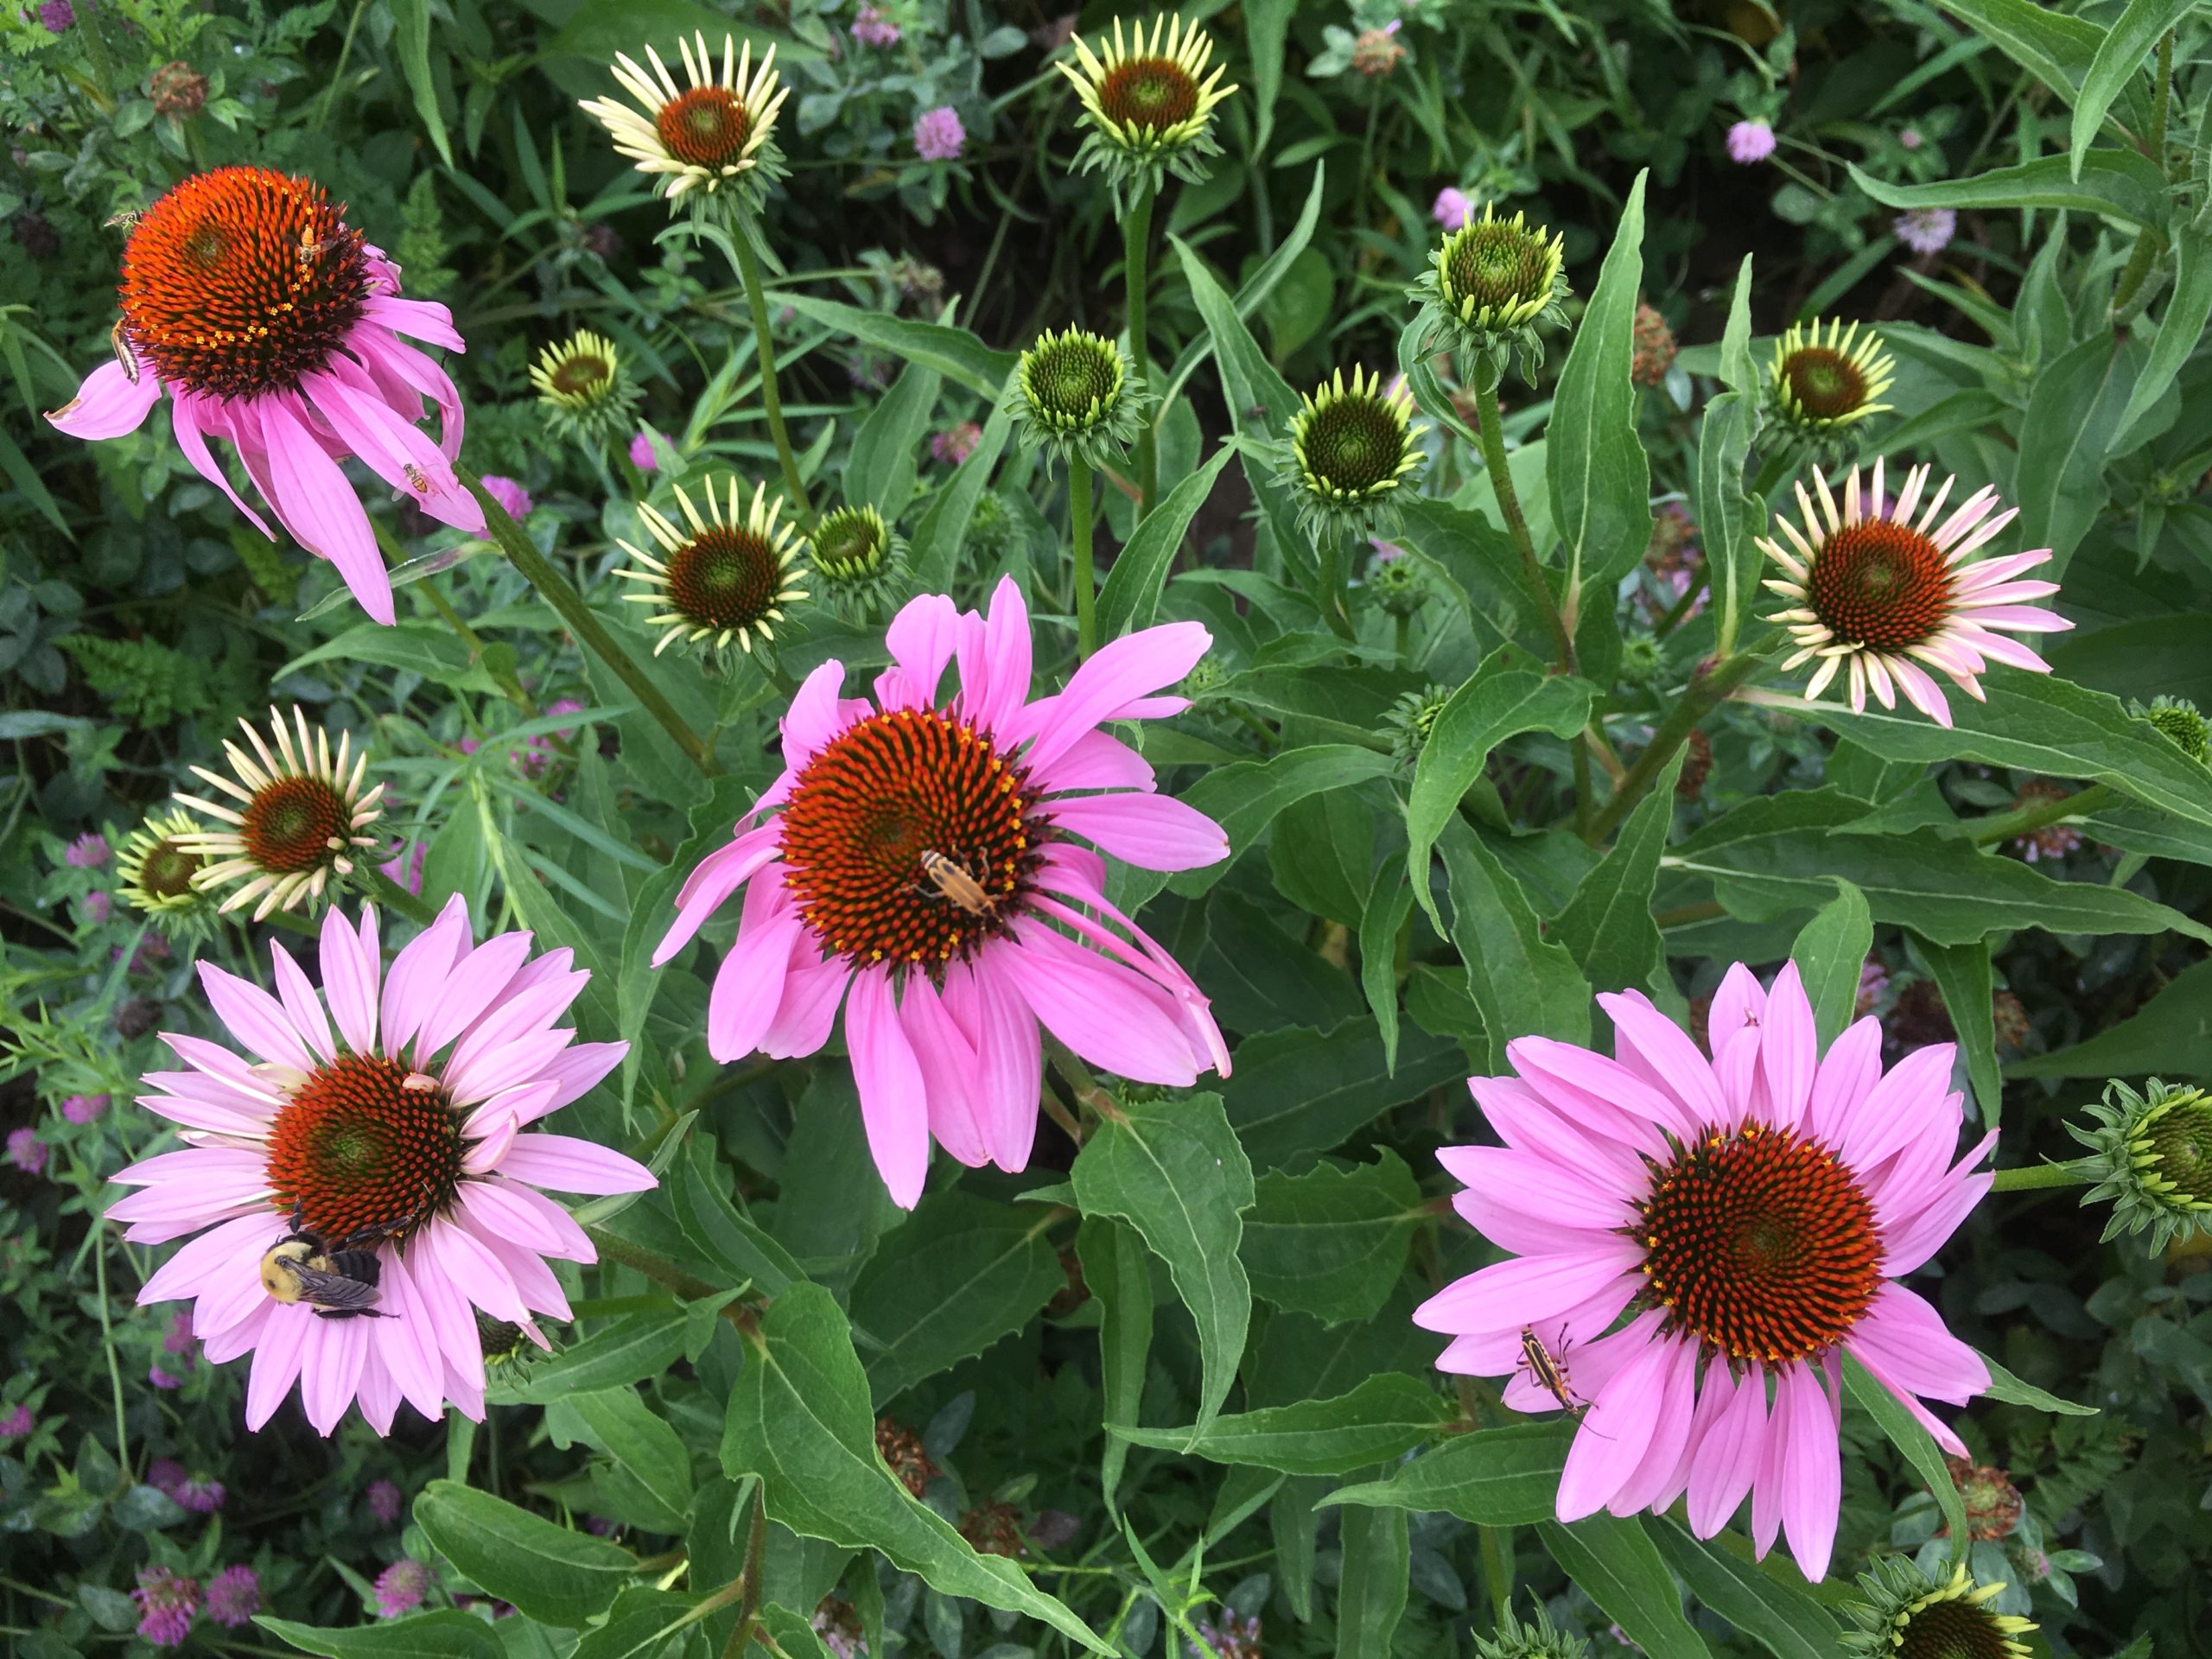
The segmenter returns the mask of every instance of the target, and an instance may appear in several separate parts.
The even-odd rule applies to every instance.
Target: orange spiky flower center
[[[365,1231],[396,1237],[412,1232],[453,1202],[462,1174],[461,1118],[438,1088],[407,1087],[410,1073],[405,1064],[373,1054],[345,1054],[317,1069],[279,1111],[269,1135],[267,1173],[276,1206],[289,1215],[297,1211],[303,1226],[333,1245]]]
[[[1882,518],[1847,524],[1831,535],[1817,550],[1809,572],[1807,605],[1840,639],[1881,650],[1897,650],[1923,643],[1936,634],[1952,608],[1954,582],[1950,568],[1933,539],[1908,525]]]
[[[742,158],[753,126],[753,118],[742,102],[728,89],[716,85],[692,87],[664,105],[655,118],[656,129],[664,145],[675,158],[694,167],[719,168],[733,165]]]
[[[328,781],[317,775],[296,774],[279,777],[258,791],[243,812],[240,833],[247,854],[261,869],[279,874],[292,874],[321,868],[346,847],[353,833],[351,809],[345,797]]]

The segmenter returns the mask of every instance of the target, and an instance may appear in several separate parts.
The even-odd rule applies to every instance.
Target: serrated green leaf
[[[1432,851],[1466,792],[1482,773],[1491,752],[1509,736],[1539,729],[1564,739],[1573,737],[1588,723],[1592,688],[1581,681],[1546,674],[1524,654],[1509,647],[1491,654],[1440,709],[1417,760],[1406,807],[1408,842],[1407,865],[1415,895],[1440,933],[1444,927],[1426,880]]]
[[[1130,1225],[1109,1217],[1084,1217],[1077,1234],[1077,1250],[1086,1285],[1101,1306],[1100,1344],[1103,1414],[1108,1422],[1134,1423],[1139,1421],[1152,1339],[1154,1306],[1150,1262],[1141,1238]],[[1102,1460],[1102,1491],[1110,1510],[1114,1507],[1130,1442],[1109,1428],[1105,1435]]]
[[[1395,540],[1435,563],[1464,590],[1474,612],[1503,635],[1537,640],[1547,633],[1546,614],[1552,601],[1519,559],[1509,535],[1480,512],[1454,507],[1433,498],[1415,497],[1402,508],[1402,525]]]
[[[1684,1615],[1679,1590],[1639,1517],[1622,1518],[1601,1512],[1569,1525],[1543,1521],[1536,1528],[1548,1552],[1580,1589],[1612,1617],[1627,1637],[1651,1659],[1711,1659],[1710,1650]]]
[[[1490,1526],[1525,1525],[1552,1519],[1571,1434],[1558,1422],[1529,1422],[1457,1436],[1394,1470],[1387,1478],[1338,1489],[1321,1501],[1324,1505],[1395,1507],[1419,1513],[1447,1512],[1473,1524]]]
[[[1205,501],[1234,451],[1225,445],[1197,471],[1179,481],[1145,518],[1116,557],[1101,589],[1098,603],[1100,638],[1106,641],[1153,625],[1159,600],[1190,524]]]
[[[1245,1224],[1242,1254],[1255,1294],[1278,1306],[1313,1314],[1330,1323],[1372,1318],[1387,1300],[1405,1265],[1414,1225],[1421,1217],[1421,1193],[1410,1171],[1395,1153],[1384,1148],[1374,1163],[1343,1169],[1324,1163],[1299,1176],[1270,1170],[1255,1181],[1255,1205]]]
[[[2197,963],[2174,977],[2145,1006],[2115,1027],[2067,1048],[2011,1062],[2004,1070],[2009,1077],[2066,1078],[2149,1076],[2186,1077],[2212,1075],[2212,961]]]
[[[1952,1023],[1962,1058],[1966,1060],[1980,1122],[1986,1129],[1997,1128],[2001,1107],[2001,1078],[1996,1056],[1993,996],[1993,982],[1989,948],[1986,941],[1955,945],[1940,944],[1916,935],[1920,952],[1931,971]]]
[[[2139,227],[2164,229],[2171,206],[2164,177],[2149,159],[2132,150],[2098,149],[2085,157],[2080,177],[2075,177],[2068,156],[2051,156],[1959,180],[1905,186],[1878,179],[1853,164],[1847,167],[1853,182],[1876,202],[1901,210],[1937,208],[1993,210],[2012,208],[2065,210],[2118,219]]]
[[[2112,105],[2142,67],[2162,37],[2198,7],[2199,0],[2130,0],[2121,16],[2112,23],[2082,79],[2072,116],[2069,158],[2073,177],[2080,178],[2085,158]]]
[[[1446,825],[1441,842],[1453,915],[1448,932],[1465,964],[1468,990],[1483,1020],[1491,1073],[1505,1070],[1505,1045],[1522,1035],[1540,1034],[1573,1043],[1586,1043],[1590,1036],[1591,991],[1567,948],[1545,936],[1544,927],[1524,892],[1481,835],[1456,817]]]
[[[1429,1382],[1397,1372],[1371,1376],[1342,1396],[1217,1416],[1202,1432],[1190,1428],[1150,1429],[1120,1424],[1110,1425],[1111,1431],[1144,1446],[1205,1458],[1217,1463],[1259,1467],[1296,1475],[1338,1476],[1395,1459],[1437,1434],[1455,1414]]]
[[[1553,921],[1548,931],[1574,958],[1592,991],[1648,990],[1663,971],[1664,945],[1650,906],[1659,866],[1673,823],[1676,786],[1688,750],[1679,747],[1646,795],[1631,811],[1612,848],[1584,877],[1567,906]]]
[[[435,1480],[416,1498],[413,1518],[436,1548],[484,1591],[547,1624],[575,1629],[606,1610],[638,1567],[635,1555],[613,1543],[559,1525],[491,1495],[448,1480]]]
[[[927,1195],[855,1281],[849,1303],[853,1320],[884,1344],[867,1362],[869,1387],[878,1406],[1019,1330],[1065,1284],[1065,1275],[1045,1233],[1051,1212],[995,1204],[961,1192],[945,1192]]]
[[[1660,1551],[1699,1601],[1780,1659],[1834,1659],[1840,1650],[1840,1629],[1834,1617],[1808,1593],[1728,1549],[1724,1540],[1700,1541],[1670,1517],[1655,1521],[1649,1531]]]
[[[676,1218],[692,1244],[721,1267],[732,1284],[750,1283],[772,1299],[804,1274],[783,1245],[738,1209],[731,1195],[733,1175],[715,1154],[712,1142],[702,1135],[691,1140],[663,1185]]]
[[[1408,1595],[1409,1535],[1407,1514],[1398,1510],[1353,1509],[1344,1516],[1341,1530],[1342,1564],[1337,1602],[1337,1659],[1375,1659],[1392,1652],[1394,1635],[1405,1611]]]
[[[758,1476],[768,1515],[796,1534],[849,1548],[879,1550],[898,1570],[917,1573],[939,1592],[1042,1620],[1096,1653],[1113,1650],[1058,1600],[1037,1589],[1013,1561],[977,1554],[949,1523],[912,1497],[875,1452],[874,1410],[848,1323],[827,1288],[801,1283],[775,1300],[764,1315],[730,1400],[721,1451],[723,1467],[731,1477]]]
[[[1815,1015],[1817,1042],[1824,1051],[1853,1020],[1862,971],[1872,943],[1872,923],[1866,899],[1855,886],[1837,878],[1835,897],[1822,906],[1799,933],[1791,951]]]
[[[442,1610],[414,1614],[399,1619],[352,1627],[317,1627],[268,1616],[256,1617],[255,1624],[302,1651],[331,1659],[500,1659],[505,1650],[489,1624],[472,1614],[454,1610]]]
[[[1853,1402],[1869,1414],[1911,1465],[1933,1496],[1946,1521],[1954,1560],[1970,1535],[1962,1499],[1944,1461],[1944,1454],[1935,1440],[1889,1389],[1873,1377],[1857,1357],[1846,1349],[1841,1354],[1844,1389]]]
[[[1180,1099],[1124,1101],[1087,1141],[1075,1160],[1071,1179],[1084,1214],[1116,1216],[1130,1223],[1166,1265],[1197,1327],[1203,1376],[1197,1422],[1201,1430],[1211,1422],[1226,1397],[1244,1347],[1250,1315],[1250,1287],[1238,1255],[1243,1214],[1255,1199],[1251,1167],[1216,1094],[1199,1094]]]
[[[1614,237],[1559,379],[1547,429],[1547,473],[1555,528],[1564,545],[1572,591],[1583,591],[1592,607],[1643,556],[1650,536],[1649,462],[1636,431],[1637,391],[1630,379],[1635,312],[1642,283],[1646,173],[1640,172],[1621,210]]]
[[[685,1344],[685,1323],[683,1311],[671,1308],[626,1314],[556,1355],[535,1362],[525,1374],[518,1390],[524,1398],[540,1403],[569,1395],[623,1386],[658,1376],[683,1355]]]
[[[1249,1037],[1236,1050],[1235,1072],[1221,1084],[1225,1109],[1247,1155],[1257,1167],[1302,1166],[1309,1154],[1330,1150],[1381,1113],[1464,1078],[1464,1058],[1448,1043],[1415,1039],[1408,1043],[1402,1073],[1389,1069],[1376,1022],[1363,1017],[1343,1021],[1325,1032],[1311,1027],[1288,1027]]]

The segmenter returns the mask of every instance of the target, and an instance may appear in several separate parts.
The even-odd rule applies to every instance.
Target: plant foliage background
[[[740,1628],[781,1654],[1179,1652],[1227,1610],[1260,1621],[1268,1654],[1464,1654],[1510,1595],[1547,1602],[1563,1628],[1672,1658],[1836,1652],[1850,1571],[1955,1552],[2039,1625],[2036,1652],[2212,1652],[2212,1253],[2100,1241],[2105,1217],[2068,1190],[1987,1199],[1923,1279],[1952,1326],[2012,1375],[1960,1417],[1964,1471],[1847,1414],[1838,1570],[1811,1586],[1726,1534],[1706,1545],[1666,1518],[1551,1520],[1564,1435],[1431,1370],[1440,1342],[1408,1323],[1413,1305],[1486,1258],[1446,1204],[1436,1148],[1473,1134],[1468,1074],[1532,1030],[1586,1040],[1592,991],[1639,985],[1693,1027],[1729,963],[1801,963],[1825,1035],[1855,999],[1884,1016],[1891,1051],[1951,1037],[2000,1165],[2061,1159],[2107,1078],[2212,1074],[2212,777],[2130,711],[2174,695],[2212,706],[2212,309],[2204,8],[2133,3],[1243,3],[1192,13],[1242,90],[1217,125],[1225,154],[1162,198],[1148,296],[1163,501],[1140,538],[1127,495],[1105,488],[1103,630],[1196,617],[1213,629],[1190,712],[1147,734],[1164,787],[1224,822],[1227,865],[1124,884],[1124,901],[1190,967],[1232,1036],[1232,1074],[1192,1092],[1128,1091],[1080,1149],[1056,1125],[1021,1177],[939,1160],[910,1214],[884,1196],[863,1141],[849,1067],[834,1049],[811,1061],[715,1064],[702,1039],[713,949],[648,965],[677,884],[772,776],[782,695],[747,659],[649,658],[650,638],[613,601],[620,537],[642,542],[635,505],[707,466],[774,478],[744,296],[576,110],[615,54],[688,31],[775,43],[792,178],[766,208],[786,412],[816,496],[877,505],[911,544],[912,588],[977,603],[1012,575],[1065,657],[1068,505],[1058,477],[1007,444],[993,410],[1015,353],[1043,328],[1122,327],[1121,228],[1107,191],[1072,169],[1074,99],[1047,60],[1076,21],[1044,6],[889,3],[880,48],[841,0],[723,10],[677,0],[10,5],[0,21],[0,927],[10,1075],[0,1114],[42,1147],[0,1167],[0,1623],[14,1651],[108,1652],[145,1645],[129,1592],[146,1566],[257,1573],[266,1622],[186,1640],[208,1652],[632,1656],[720,1651]],[[389,855],[434,901],[569,946],[594,977],[577,1019],[630,1060],[570,1128],[648,1160],[656,1192],[588,1211],[605,1260],[571,1282],[559,1351],[506,1376],[482,1427],[404,1415],[391,1439],[309,1429],[296,1404],[248,1436],[242,1368],[197,1362],[136,1292],[157,1264],[99,1217],[161,1125],[128,1103],[157,1030],[204,1029],[194,955],[252,975],[267,926],[173,946],[64,850],[86,832],[118,842],[272,697],[353,734],[391,798]],[[467,466],[520,482],[526,534],[586,594],[709,749],[710,776],[661,730],[509,561],[370,489],[393,563],[461,556],[399,589],[399,624],[365,622],[326,564],[257,535],[191,472],[162,422],[98,446],[45,424],[107,350],[120,228],[187,171],[247,161],[315,177],[406,268],[409,292],[454,308]],[[1773,336],[1815,315],[1866,320],[1899,360],[1866,453],[1930,460],[2022,510],[2010,547],[2050,546],[2073,632],[2053,642],[2056,675],[1997,671],[1954,728],[1771,699],[1722,702],[1627,823],[1595,825],[1574,735],[1592,719],[1629,766],[1764,607],[1750,537],[1771,428],[1753,435]],[[1446,187],[1560,232],[1577,320],[1530,388],[1509,381],[1504,429],[1557,591],[1563,534],[1582,547],[1577,672],[1547,676],[1543,606],[1513,564],[1465,404],[1407,350]],[[1420,494],[1394,539],[1418,563],[1408,617],[1353,587],[1347,640],[1306,591],[1315,548],[1270,495],[1291,395],[1350,365],[1414,370],[1429,432]],[[530,390],[531,358],[580,326],[614,341],[642,389],[638,451],[565,442]],[[880,632],[804,607],[780,643],[792,676],[883,661]],[[429,1567],[427,1606],[389,1623],[373,1586],[397,1561]],[[923,161],[913,124],[950,105],[966,131],[957,161]],[[1769,163],[1730,159],[1727,130],[1768,119],[1783,140]],[[1918,251],[1898,215],[1955,215],[1948,245]],[[1406,699],[1450,694],[1433,724],[1408,728]]]

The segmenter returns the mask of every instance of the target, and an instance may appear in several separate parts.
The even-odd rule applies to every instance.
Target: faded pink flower
[[[597,1252],[566,1211],[536,1189],[600,1194],[647,1190],[655,1181],[640,1164],[594,1143],[529,1127],[586,1093],[622,1058],[626,1043],[579,1044],[558,1020],[588,981],[563,949],[531,959],[529,933],[505,933],[474,946],[467,905],[457,896],[385,969],[373,909],[354,924],[334,907],[321,930],[320,994],[281,943],[270,944],[276,995],[203,961],[199,976],[215,1016],[257,1065],[218,1042],[163,1033],[188,1070],[148,1073],[140,1103],[183,1126],[186,1147],[135,1164],[113,1179],[138,1189],[109,1207],[132,1242],[154,1244],[197,1234],[144,1285],[140,1304],[192,1298],[194,1327],[212,1363],[254,1354],[245,1406],[248,1427],[259,1429],[297,1382],[308,1420],[327,1435],[356,1398],[368,1423],[386,1433],[402,1398],[434,1420],[448,1402],[480,1420],[485,1374],[475,1311],[536,1335],[535,1314],[570,1317],[547,1258],[594,1262]],[[371,1251],[378,1263],[375,1319],[273,1299],[260,1280],[260,1258],[293,1228],[293,1218],[332,1245]]]
[[[1432,206],[1432,215],[1437,223],[1449,230],[1456,230],[1461,227],[1471,214],[1474,203],[1465,193],[1453,187],[1446,187],[1438,193]]]
[[[378,867],[379,873],[413,895],[419,897],[422,893],[428,843],[421,841],[405,841],[401,842],[393,858]],[[463,752],[473,752],[474,744],[468,740],[463,740]]]
[[[947,162],[957,159],[963,152],[966,136],[957,112],[949,105],[937,107],[924,112],[914,123],[912,136],[918,156],[926,162]]]
[[[1941,252],[1948,246],[1956,232],[1956,214],[1954,209],[1937,207],[1907,210],[1894,218],[1892,228],[1898,238],[1916,252],[1928,257]]]
[[[933,594],[908,602],[887,632],[892,666],[875,679],[873,698],[842,698],[844,666],[833,659],[808,676],[782,722],[785,766],[727,846],[701,861],[677,896],[678,916],[652,958],[664,963],[736,893],[746,889],[738,936],[718,970],[707,1016],[709,1053],[726,1064],[758,1051],[779,1058],[816,1052],[829,1039],[841,1002],[870,1150],[894,1201],[911,1208],[922,1191],[933,1138],[963,1165],[1025,1168],[1033,1140],[1041,1071],[1040,1024],[1085,1059],[1135,1081],[1185,1087],[1205,1069],[1227,1074],[1230,1058],[1205,997],[1181,967],[1106,897],[1102,851],[1143,869],[1182,870],[1217,862],[1229,849],[1217,823],[1154,790],[1153,769],[1102,723],[1166,716],[1187,701],[1154,694],[1180,681],[1211,643],[1196,621],[1152,627],[1113,641],[1076,670],[1065,690],[1032,701],[1032,633],[1019,588],[1001,579],[986,618]],[[960,689],[944,697],[939,683],[957,658]],[[950,898],[959,882],[982,890],[971,905]]]
[[[403,1509],[404,1495],[400,1488],[390,1479],[380,1478],[371,1483],[365,1492],[366,1506],[372,1519],[381,1525],[389,1527],[397,1522]]]
[[[131,1593],[142,1613],[137,1632],[156,1648],[175,1648],[188,1637],[200,1600],[200,1586],[195,1580],[180,1575],[156,1565],[141,1569],[137,1575],[137,1588]]]
[[[1767,161],[1776,151],[1777,142],[1772,128],[1767,121],[1745,119],[1736,122],[1728,129],[1726,140],[1727,151],[1732,160],[1739,164],[1756,164]]]
[[[5,1153],[8,1161],[22,1173],[35,1176],[43,1173],[48,1160],[48,1148],[32,1128],[23,1127],[10,1131],[6,1137]]]
[[[35,1427],[35,1418],[28,1404],[20,1403],[0,1413],[0,1442],[10,1442],[29,1437]]]
[[[188,460],[268,537],[274,531],[240,496],[207,446],[211,435],[233,444],[255,488],[296,541],[335,566],[366,613],[387,626],[395,620],[392,587],[365,510],[340,463],[354,456],[429,517],[478,534],[486,529],[480,508],[454,473],[463,432],[460,396],[443,368],[399,337],[407,334],[457,353],[466,349],[446,306],[399,297],[399,269],[346,224],[319,185],[265,168],[234,165],[191,175],[159,199],[134,225],[123,256],[122,331],[131,364],[105,360],[49,420],[60,431],[91,441],[135,432],[167,391],[176,437]],[[437,444],[416,428],[428,395],[442,413]]]
[[[524,486],[516,480],[502,475],[486,474],[481,480],[484,488],[511,518],[518,521],[527,517],[534,506],[533,499]]]
[[[113,905],[112,896],[105,891],[96,890],[85,894],[77,900],[76,912],[80,925],[89,926],[101,925],[111,918]]]
[[[1902,1280],[1928,1262],[1992,1184],[1990,1173],[1971,1173],[1995,1141],[1993,1133],[1955,1162],[1962,1097],[1949,1090],[1955,1046],[1920,1048],[1884,1074],[1880,1022],[1859,1019],[1821,1056],[1796,966],[1785,966],[1769,992],[1739,963],[1726,976],[1710,1008],[1711,1058],[1637,991],[1598,997],[1615,1027],[1617,1058],[1538,1036],[1515,1039],[1505,1051],[1515,1076],[1472,1079],[1473,1096],[1503,1146],[1446,1147],[1439,1158],[1465,1188],[1453,1201],[1461,1216],[1511,1258],[1464,1277],[1421,1305],[1415,1323],[1453,1336],[1438,1366],[1452,1373],[1508,1376],[1504,1403],[1528,1413],[1560,1405],[1523,1361],[1525,1332],[1555,1357],[1580,1419],[1555,1501],[1559,1520],[1664,1510],[1686,1494],[1692,1532],[1710,1537],[1751,1497],[1753,1546],[1763,1558],[1783,1529],[1802,1572],[1816,1581],[1827,1572],[1840,1508],[1840,1358],[1849,1352],[1948,1450],[1964,1448],[1917,1395],[1961,1404],[1990,1385],[1985,1364]],[[1596,1339],[1625,1311],[1631,1323]]]
[[[976,422],[961,422],[949,429],[932,434],[929,443],[932,457],[939,464],[956,467],[964,462],[980,442],[982,429]]]
[[[111,1096],[104,1093],[95,1095],[76,1094],[65,1097],[60,1106],[61,1116],[70,1123],[80,1126],[90,1124],[104,1116],[110,1103]]]
[[[649,474],[658,471],[659,466],[651,435],[642,430],[633,435],[628,447],[628,457],[632,465],[641,472]]]
[[[902,37],[902,30],[878,7],[870,3],[861,3],[849,31],[853,38],[863,45],[880,48],[895,45]]]

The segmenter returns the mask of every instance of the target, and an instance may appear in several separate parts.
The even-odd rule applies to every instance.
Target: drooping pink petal
[[[898,1014],[889,972],[873,970],[854,976],[847,1007],[847,1036],[865,1130],[874,1160],[893,1202],[908,1210],[918,1201],[927,1174],[930,1142],[927,1098],[922,1071]]]
[[[1198,1064],[1169,997],[1133,972],[1118,968],[1046,927],[1024,919],[1014,925],[1024,950],[1022,969],[1010,982],[1044,1026],[1084,1059],[1136,1081],[1185,1088],[1196,1080]]]
[[[765,925],[742,929],[716,974],[709,1002],[708,1022],[709,1049],[713,1057],[727,1065],[755,1052],[779,1011],[792,951],[804,925],[797,912],[787,912]]]
[[[1666,1375],[1675,1360],[1675,1340],[1662,1338],[1651,1340],[1599,1390],[1570,1446],[1556,1497],[1556,1515],[1562,1523],[1582,1519],[1604,1508],[1636,1471],[1659,1427]]]
[[[537,1132],[518,1137],[499,1165],[499,1173],[513,1179],[559,1192],[598,1195],[650,1190],[657,1182],[649,1170],[628,1156],[598,1144],[563,1135]]]
[[[975,1049],[926,977],[916,975],[906,982],[896,1012],[920,1072],[927,1103],[927,1114],[931,1135],[958,1161],[972,1168],[989,1161],[989,1147],[976,1120],[972,1081],[978,1069]]]
[[[1777,1415],[1787,1419],[1786,1445],[1782,1462],[1783,1521],[1792,1553],[1807,1580],[1816,1582],[1825,1578],[1832,1554],[1840,1509],[1841,1477],[1837,1429],[1832,1405],[1817,1374],[1802,1365],[1783,1370],[1777,1378]]]
[[[263,401],[257,411],[269,458],[270,499],[279,515],[308,550],[335,564],[349,588],[372,620],[389,626],[397,620],[389,575],[379,553],[365,510],[342,473],[280,398]]]
[[[108,360],[92,372],[80,385],[75,397],[60,409],[48,413],[46,418],[59,430],[79,439],[97,440],[118,437],[136,430],[142,424],[162,393],[162,386],[150,365],[143,358],[136,358],[138,366],[135,381],[118,361]]]
[[[1157,871],[1180,871],[1206,867],[1229,856],[1230,846],[1226,835],[1214,820],[1169,796],[1124,792],[1056,801],[1051,810],[1054,823],[1090,841],[1106,853],[1137,868]]]
[[[1705,1389],[1728,1393],[1723,1411],[1705,1440],[1697,1447],[1688,1488],[1688,1516],[1694,1535],[1710,1538],[1725,1526],[1749,1494],[1764,1457],[1768,1427],[1764,1376],[1756,1365],[1738,1382],[1724,1362],[1717,1362],[1707,1370]]]
[[[1586,1250],[1570,1255],[1513,1258],[1478,1270],[1432,1295],[1414,1312],[1413,1322],[1423,1329],[1447,1332],[1512,1329],[1563,1313],[1601,1294],[1641,1264],[1642,1250],[1634,1242],[1621,1237],[1596,1240]]]
[[[1181,680],[1211,645],[1211,634],[1202,624],[1187,620],[1146,629],[1108,643],[1079,667],[1061,695],[1027,705],[1008,737],[1034,734],[1027,760],[1033,769],[1047,777],[1053,762],[1085,732],[1107,719],[1123,716],[1129,704],[1165,685]]]

